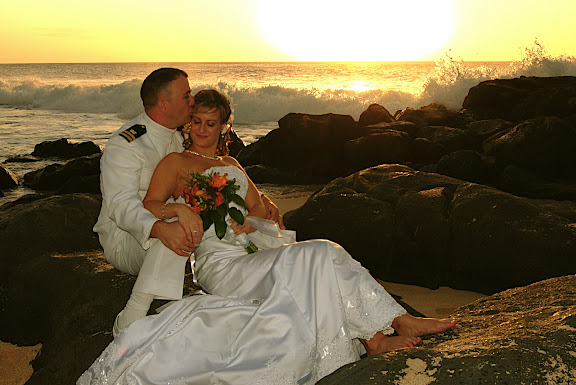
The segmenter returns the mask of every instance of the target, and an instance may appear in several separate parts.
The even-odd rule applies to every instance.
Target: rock
[[[439,161],[442,157],[448,153],[446,147],[439,143],[425,138],[415,138],[412,143],[412,156],[411,158],[415,163],[424,165],[433,164]]]
[[[459,324],[448,332],[424,337],[422,345],[409,349],[404,349],[369,357],[343,367],[320,381],[318,385],[415,384],[441,384],[445,385],[476,384],[507,384],[511,385],[534,384],[572,384],[576,375],[576,291],[576,276],[570,275],[535,283],[529,286],[512,289],[479,300],[456,311],[452,316],[459,319]]]
[[[477,138],[480,143],[493,136],[497,134],[502,134],[514,126],[512,123],[502,119],[492,119],[490,120],[483,120],[470,122],[466,127],[466,131],[474,137]]]
[[[17,176],[11,171],[7,168],[1,165],[0,166],[0,190],[11,189],[16,187],[20,184],[19,183]]]
[[[229,155],[233,157],[236,157],[239,153],[240,151],[246,147],[242,139],[238,136],[236,131],[233,128],[230,132],[230,142],[228,143]]]
[[[555,176],[576,177],[576,128],[562,119],[553,116],[531,119],[517,125],[504,135],[487,140],[483,147],[486,154],[494,156],[500,161],[509,163],[545,174]]]
[[[279,120],[279,128],[271,131],[267,135],[256,142],[248,146],[239,153],[237,159],[244,167],[259,164],[293,174],[297,183],[317,183],[321,181],[329,181],[335,177],[349,173],[341,153],[346,142],[361,135],[361,131],[357,128],[357,124],[352,117],[345,115],[328,114],[322,115],[296,114],[291,113]]]
[[[394,118],[386,108],[378,104],[371,104],[365,111],[361,113],[358,122],[358,127],[364,127],[383,122],[387,123],[396,121]]]
[[[9,205],[3,205],[0,217],[0,264],[3,268],[2,273],[7,272],[6,267],[20,262],[14,255],[22,255],[25,259],[29,254],[44,251],[66,252],[100,249],[96,234],[92,232],[92,227],[96,221],[101,207],[101,199],[98,195],[80,194],[71,194],[38,199],[37,195],[33,200],[22,199]]]
[[[563,179],[540,174],[514,165],[509,165],[503,171],[501,177],[500,189],[518,196],[540,199],[551,199],[559,201],[568,200],[576,202],[576,181]]]
[[[354,169],[357,170],[386,163],[401,163],[409,160],[412,139],[405,132],[388,129],[389,130],[380,130],[353,140],[348,141],[344,146],[343,155],[346,159],[348,164]]]
[[[464,129],[450,127],[448,126],[423,126],[418,131],[417,137],[429,139],[439,144],[449,152],[468,149],[475,149],[477,140],[470,132]]]
[[[5,160],[5,163],[29,163],[38,162],[41,160],[31,155],[17,155],[19,156],[12,157]]]
[[[476,86],[471,88],[463,103],[463,107],[468,112],[481,119],[490,119],[499,118],[514,122],[519,122],[541,116],[550,116],[565,117],[576,113],[576,77],[569,76],[540,78],[536,77],[524,77],[512,79],[500,79],[485,81]]]
[[[64,165],[58,164],[52,164],[42,169],[30,172],[24,175],[24,185],[36,190],[71,192],[81,192],[100,193],[99,185],[100,163],[100,153],[96,155],[74,159]]]
[[[264,166],[259,164],[257,165],[248,166],[244,169],[250,178],[254,183],[289,183],[293,177],[293,176],[286,172],[283,172],[275,168]]]
[[[465,128],[468,123],[473,119],[465,113],[459,111],[451,110],[442,105],[436,104],[431,104],[416,110],[411,108],[407,108],[399,113],[396,117],[396,120],[401,121],[410,121],[419,126],[446,126],[456,128]]]
[[[84,142],[75,144],[71,144],[66,138],[54,141],[46,141],[36,145],[32,155],[42,158],[48,157],[69,158],[74,158],[96,154],[100,154],[102,151],[100,147],[92,142]]]
[[[491,157],[483,155],[473,150],[460,150],[451,153],[443,157],[437,162],[436,169],[438,173],[462,180],[482,184],[490,185],[494,186],[497,181],[497,171],[495,165],[495,159]]]
[[[570,214],[559,215],[568,208],[565,203],[559,204],[552,211],[550,201],[543,205],[539,201],[515,196],[490,187],[466,182],[438,174],[420,172],[403,165],[380,165],[331,182],[323,189],[312,195],[302,207],[286,214],[284,218],[287,227],[296,230],[299,239],[326,238],[341,244],[376,277],[384,280],[435,288],[442,286],[491,294],[501,290],[557,276],[576,273],[576,228]]]

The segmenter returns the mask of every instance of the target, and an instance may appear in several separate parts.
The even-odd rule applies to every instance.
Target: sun
[[[306,61],[404,61],[415,60],[442,48],[451,38],[454,25],[454,12],[451,0],[294,0],[290,2],[267,0],[259,0],[259,25],[261,32],[268,42],[296,59]]]

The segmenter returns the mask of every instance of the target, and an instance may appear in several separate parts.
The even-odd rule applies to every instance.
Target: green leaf
[[[218,218],[214,220],[215,230],[216,234],[219,239],[223,238],[226,232],[227,226],[225,221],[223,217],[218,217]]]
[[[213,222],[213,218],[210,214],[213,212],[211,211],[202,211],[200,215],[202,219],[203,223],[203,231],[207,231],[207,229],[211,226]]]
[[[242,207],[246,207],[246,206],[245,202],[243,198],[237,194],[233,194],[232,196],[231,194],[230,200],[235,203],[241,206]]]
[[[225,217],[228,209],[228,207],[225,203],[216,207],[216,211],[219,216],[223,218]]]
[[[234,207],[231,207],[228,211],[228,213],[232,219],[238,223],[238,224],[243,225],[245,220],[244,216],[241,211]]]

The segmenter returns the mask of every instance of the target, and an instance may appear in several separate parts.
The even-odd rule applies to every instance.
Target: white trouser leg
[[[181,257],[163,245],[161,241],[154,239],[151,246],[147,251],[142,266],[140,269],[133,291],[143,293],[151,294],[160,299],[182,299],[185,267],[188,260],[186,257]]]
[[[111,245],[105,245],[104,252],[107,261],[117,269],[125,273],[133,275],[138,275],[144,261],[147,251],[143,249],[136,239],[127,232],[121,231],[117,235]]]

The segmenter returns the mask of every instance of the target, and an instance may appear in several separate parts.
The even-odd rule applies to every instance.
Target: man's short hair
[[[157,104],[161,92],[165,90],[171,82],[181,76],[188,77],[187,73],[179,69],[173,68],[161,68],[152,72],[146,77],[141,86],[140,95],[145,109],[151,108]]]

